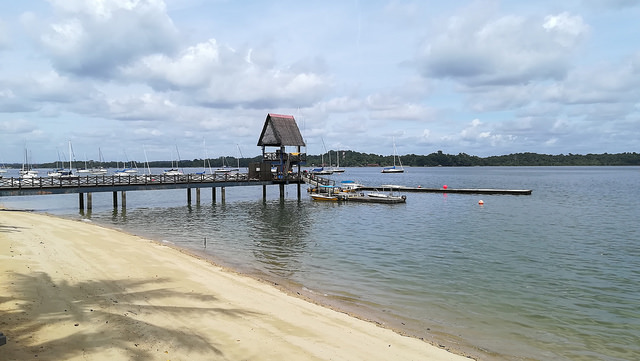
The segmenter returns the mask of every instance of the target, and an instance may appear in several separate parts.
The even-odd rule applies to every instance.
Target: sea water
[[[407,168],[403,174],[381,174],[378,168],[348,168],[345,173],[331,176],[335,181],[352,180],[370,186],[391,184],[422,187],[532,189],[532,195],[490,195],[442,193],[407,193],[407,204],[328,203],[311,201],[304,188],[298,200],[296,185],[287,186],[284,200],[280,200],[278,187],[267,187],[267,197],[263,200],[262,187],[227,187],[225,203],[218,192],[215,203],[209,190],[201,190],[201,203],[186,204],[186,190],[128,192],[126,208],[112,206],[111,193],[93,194],[93,211],[78,213],[76,195],[0,198],[5,207],[31,209],[105,224],[192,250],[242,272],[297,287],[303,295],[419,337],[489,360],[640,360],[640,167],[476,167],[468,168]]]

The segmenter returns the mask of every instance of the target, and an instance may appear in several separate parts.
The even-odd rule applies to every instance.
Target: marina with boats
[[[48,177],[42,177],[29,164],[28,153],[25,148],[25,160],[18,177],[3,176],[0,180],[0,196],[41,195],[75,193],[79,194],[79,208],[84,209],[84,194],[87,194],[88,209],[91,207],[91,192],[114,192],[113,205],[117,205],[116,192],[121,192],[124,205],[126,191],[173,189],[187,189],[187,201],[191,202],[191,189],[196,188],[196,198],[199,203],[200,188],[213,188],[212,197],[215,201],[215,189],[220,188],[224,200],[224,188],[236,186],[262,186],[266,198],[266,185],[278,185],[283,198],[286,185],[296,185],[299,199],[301,193],[300,186],[305,183],[310,185],[309,192],[311,198],[318,201],[376,203],[392,204],[405,203],[407,198],[404,192],[428,192],[482,194],[531,194],[531,190],[473,189],[428,188],[393,185],[379,185],[369,186],[345,179],[338,184],[328,176],[334,173],[341,175],[345,170],[339,166],[340,154],[336,154],[338,165],[327,169],[323,167],[301,170],[306,163],[306,154],[300,151],[305,144],[293,116],[288,115],[268,114],[263,127],[258,143],[262,150],[261,161],[250,164],[246,172],[240,171],[239,164],[237,168],[227,167],[222,156],[223,167],[207,173],[205,162],[202,172],[186,173],[179,168],[179,155],[174,168],[153,175],[145,158],[146,172],[139,175],[136,163],[129,160],[111,174],[103,166],[92,170],[85,166],[82,173],[78,169],[74,174],[72,159],[73,149],[69,140],[69,169],[57,168],[48,173]],[[398,158],[399,168],[395,162],[397,155],[394,139],[394,167],[384,168],[381,173],[403,173],[404,169]],[[277,147],[276,152],[267,152],[265,147]],[[286,147],[297,147],[295,152],[287,152]]]

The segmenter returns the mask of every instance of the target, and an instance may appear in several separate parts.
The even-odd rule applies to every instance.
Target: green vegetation
[[[445,154],[440,151],[426,155],[409,154],[400,156],[403,166],[421,167],[448,166],[454,167],[459,166],[623,166],[640,165],[640,154],[636,153],[600,154],[590,154],[584,155],[570,154],[551,155],[532,153],[518,153],[499,156],[481,157],[460,153],[456,155]],[[340,151],[340,166],[345,167],[374,166],[387,166],[393,164],[393,157],[349,151]],[[308,165],[321,163],[321,155],[316,156],[306,156]],[[331,151],[332,157],[332,163],[335,163],[335,151]],[[325,162],[329,158],[325,155]]]
[[[591,154],[581,155],[577,154],[559,155],[552,155],[533,153],[519,153],[497,156],[481,157],[460,153],[456,155],[446,154],[440,151],[425,155],[408,154],[400,156],[403,166],[412,167],[433,167],[438,166],[457,167],[480,166],[636,166],[640,165],[640,153]],[[382,155],[362,153],[353,151],[330,151],[332,165],[336,164],[336,154],[340,154],[340,167],[388,166],[393,164],[393,155]],[[179,167],[201,168],[204,163],[202,159],[180,160]],[[110,168],[122,167],[122,163],[112,162],[99,163],[92,160],[86,163],[89,168],[100,165]],[[311,166],[319,166],[322,162],[322,155],[308,155],[306,165]],[[152,168],[172,168],[172,161],[153,161],[148,165]],[[240,167],[248,167],[249,163],[261,162],[261,156],[250,158],[239,158]],[[207,164],[214,168],[222,166],[221,158],[209,159]],[[238,164],[238,158],[228,157],[224,160],[227,165],[234,166]],[[53,162],[34,165],[38,168],[55,168],[56,164]],[[6,167],[20,168],[22,164],[7,164]],[[324,159],[327,166],[329,165],[329,156],[325,154]],[[138,168],[144,168],[144,162],[137,162]],[[84,166],[84,162],[79,162],[78,166]]]

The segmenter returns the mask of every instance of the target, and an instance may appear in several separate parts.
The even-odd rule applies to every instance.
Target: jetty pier
[[[301,147],[306,146],[295,120],[293,116],[268,113],[257,144],[262,150],[261,162],[250,163],[248,173],[234,172],[220,172],[181,174],[123,174],[81,176],[75,175],[55,177],[13,178],[0,178],[0,197],[7,196],[42,195],[75,193],[79,194],[79,208],[84,211],[85,203],[84,194],[87,194],[87,210],[92,208],[92,192],[113,192],[113,204],[116,208],[118,204],[117,192],[121,193],[122,206],[126,208],[126,191],[174,189],[187,189],[187,202],[191,204],[191,189],[196,188],[196,202],[200,203],[200,188],[212,188],[212,201],[216,201],[216,188],[220,188],[222,201],[225,201],[225,187],[248,186],[263,186],[263,198],[266,198],[266,186],[271,185],[278,185],[280,190],[280,198],[284,198],[285,186],[289,184],[296,184],[298,200],[301,196],[300,186],[304,181],[300,167],[306,163],[306,153],[301,152]],[[296,152],[287,152],[285,147],[296,147]],[[266,147],[277,147],[275,151],[267,152]]]
[[[181,189],[187,189],[187,202],[191,203],[191,190],[196,189],[196,202],[200,203],[200,188],[212,188],[212,201],[216,201],[216,189],[220,188],[221,200],[225,202],[225,188],[241,186],[263,186],[263,197],[266,198],[267,185],[279,185],[281,198],[284,193],[284,186],[288,184],[296,184],[298,188],[298,196],[300,196],[300,186],[304,181],[294,173],[283,177],[276,174],[267,179],[256,176],[251,171],[247,173],[194,174],[174,175],[155,175],[151,174],[141,175],[102,175],[78,176],[67,178],[40,177],[36,178],[0,178],[0,197],[63,194],[77,193],[79,197],[79,209],[85,209],[85,193],[87,210],[92,208],[92,193],[101,192],[112,192],[114,208],[118,205],[118,191],[121,195],[122,206],[126,208],[126,191],[139,191]]]

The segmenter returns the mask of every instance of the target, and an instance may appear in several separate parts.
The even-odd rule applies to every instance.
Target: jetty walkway
[[[263,192],[266,198],[266,185],[280,185],[282,196],[284,185],[289,184],[298,184],[298,188],[304,182],[301,177],[296,174],[290,174],[285,177],[275,175],[270,179],[251,178],[248,173],[227,172],[229,173],[168,175],[161,174],[127,175],[96,175],[65,177],[7,178],[0,178],[0,197],[63,194],[75,193],[79,194],[80,209],[84,208],[84,194],[87,194],[87,207],[91,209],[91,194],[98,192],[113,192],[113,204],[117,207],[117,192],[121,192],[123,207],[126,203],[126,191],[134,191],[180,189],[187,189],[187,200],[191,203],[191,188],[196,189],[196,196],[199,203],[199,192],[201,188],[212,188],[212,197],[215,202],[216,195],[215,189],[220,188],[223,202],[225,195],[225,187],[248,186],[263,186]]]
[[[449,193],[472,194],[492,194],[515,195],[532,195],[532,190],[528,189],[502,189],[482,188],[478,189],[464,188],[451,188],[445,187],[439,188],[417,187],[411,187],[399,185],[366,186],[362,185],[358,186],[357,190],[368,191],[383,191],[404,192],[427,193]],[[315,187],[322,186],[334,186],[337,184],[334,180],[314,174],[303,173],[302,178],[303,181]]]
[[[378,187],[369,187],[365,186],[358,189],[372,191],[376,190],[381,191],[395,191],[404,192],[427,193],[449,193],[472,194],[492,194],[515,195],[532,195],[532,190],[528,189],[503,189],[481,188],[477,189],[465,188],[439,188],[417,187],[411,187],[396,185],[382,185]]]

